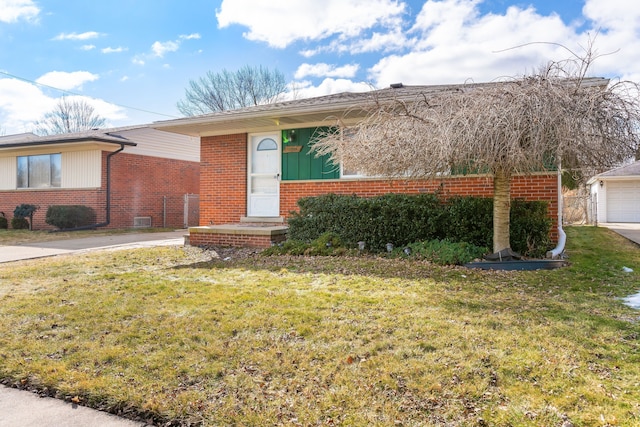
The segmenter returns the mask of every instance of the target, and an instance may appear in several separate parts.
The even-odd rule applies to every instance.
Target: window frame
[[[62,188],[62,157],[61,153],[49,153],[47,154],[28,155],[22,156],[16,156],[16,188],[20,190]],[[32,170],[39,167],[45,169],[38,171]],[[46,180],[42,179],[46,174]],[[35,173],[39,172],[39,177]],[[46,167],[43,163],[46,162]]]

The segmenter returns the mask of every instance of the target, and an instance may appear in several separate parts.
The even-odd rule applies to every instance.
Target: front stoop
[[[286,239],[288,226],[280,224],[264,223],[243,223],[239,224],[229,224],[195,227],[189,227],[189,242],[191,246],[202,247],[212,246],[235,247],[267,248],[274,244],[282,242]]]

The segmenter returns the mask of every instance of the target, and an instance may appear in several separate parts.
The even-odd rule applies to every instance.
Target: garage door
[[[609,181],[607,184],[607,222],[640,222],[640,181]]]

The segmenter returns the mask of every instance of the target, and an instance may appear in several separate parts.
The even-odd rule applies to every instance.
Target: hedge
[[[48,207],[45,218],[45,222],[60,229],[69,229],[94,224],[96,220],[96,212],[90,207],[82,205],[53,205]]]
[[[456,197],[444,199],[435,194],[404,195],[400,194],[390,194],[369,198],[345,195],[328,194],[316,197],[306,197],[298,200],[299,212],[293,212],[289,219],[289,239],[310,242],[327,233],[334,233],[349,247],[356,247],[359,241],[364,241],[367,250],[374,253],[384,251],[387,243],[392,243],[397,247],[412,243],[436,240],[445,240],[453,242],[464,242],[481,247],[492,247],[493,231],[492,215],[494,201],[488,198],[466,197]],[[511,245],[514,250],[526,256],[542,256],[550,246],[549,234],[551,221],[547,214],[548,206],[546,202],[514,199],[511,206]]]

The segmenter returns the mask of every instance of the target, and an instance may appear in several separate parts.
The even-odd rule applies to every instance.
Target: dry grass
[[[559,426],[568,419],[576,426],[632,426],[640,424],[640,358],[638,313],[624,306],[618,298],[637,291],[640,250],[608,230],[583,227],[568,230],[572,266],[561,270],[534,272],[484,272],[379,258],[253,258],[208,261],[211,254],[191,248],[161,248],[99,253],[0,265],[0,377],[7,383],[159,424],[182,425],[324,425]],[[622,265],[634,268],[634,273],[622,273]]]

